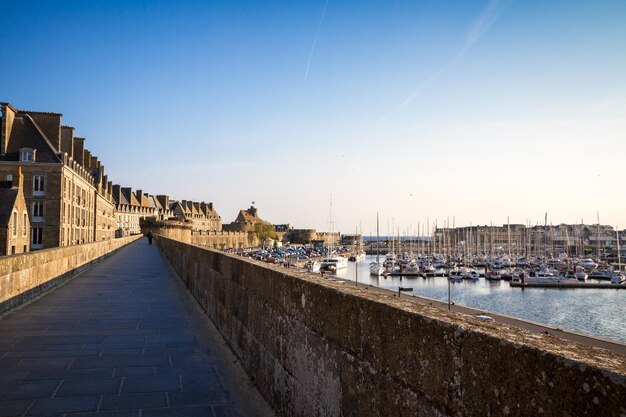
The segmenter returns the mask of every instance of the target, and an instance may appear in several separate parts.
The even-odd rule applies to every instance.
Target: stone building
[[[30,213],[30,249],[38,249],[79,244],[113,238],[115,231],[114,207],[111,193],[112,187],[98,158],[85,148],[85,139],[74,136],[74,128],[61,125],[62,114],[18,110],[7,103],[0,103],[1,108],[0,133],[0,181],[15,173],[20,165],[24,176],[24,197]]]
[[[0,181],[0,256],[5,255],[10,255],[29,252],[30,248],[30,224],[28,210],[23,192],[23,176],[19,168],[17,173],[11,177],[9,181]]]
[[[198,232],[222,231],[222,224],[221,217],[214,208],[212,202],[208,203],[202,202],[194,202],[186,200],[182,200],[180,201],[174,201],[170,202],[170,207],[173,217],[179,220],[191,223],[192,231]]]
[[[169,207],[169,197],[162,195],[157,196],[146,193],[141,190],[133,191],[131,187],[122,187],[117,184],[113,186],[113,199],[115,206],[116,228],[116,236],[125,236],[141,233],[141,221],[146,219],[163,220],[167,220],[173,215]]]
[[[249,209],[245,210],[240,210],[235,220],[231,223],[227,225],[224,225],[224,230],[234,232],[254,232],[256,223],[270,223],[258,217],[258,210],[253,205]]]

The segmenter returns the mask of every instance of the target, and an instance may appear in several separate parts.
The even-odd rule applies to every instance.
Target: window
[[[41,201],[34,201],[32,204],[32,214],[33,222],[39,222],[43,221],[44,213],[44,203]]]
[[[6,177],[6,181],[12,181],[13,179],[13,175],[11,174],[7,174]]]
[[[45,176],[41,175],[34,175],[33,178],[33,195],[43,195],[45,190]]]
[[[17,237],[18,223],[18,214],[19,213],[15,212],[13,214],[13,222],[12,231],[13,237]]]
[[[20,161],[23,162],[33,162],[35,159],[35,150],[33,149],[24,148],[20,150]]]
[[[23,213],[23,220],[22,235],[25,236],[26,236],[27,230],[27,213]]]
[[[41,227],[33,227],[32,229],[31,244],[31,248],[37,249],[43,247],[43,228]]]

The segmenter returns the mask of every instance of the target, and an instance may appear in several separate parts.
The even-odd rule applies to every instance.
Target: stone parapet
[[[210,231],[208,232],[192,232],[191,237],[191,243],[195,245],[216,249],[237,249],[254,247],[258,247],[260,243],[254,233],[250,232],[217,231]]]
[[[473,317],[411,302],[385,294],[283,269],[158,236],[157,243],[189,290],[214,323],[270,405],[282,416],[620,416],[626,415],[626,356],[566,341],[547,335],[531,333],[502,323],[481,321]]]
[[[17,255],[0,257],[0,314],[7,311],[74,277],[122,247],[142,237],[140,235],[123,238],[70,246],[53,248]]]

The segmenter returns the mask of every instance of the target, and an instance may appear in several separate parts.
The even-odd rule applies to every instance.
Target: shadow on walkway
[[[54,291],[4,316],[0,321],[0,416],[98,416],[102,417],[203,416],[274,416],[273,412],[255,389],[215,328],[185,289],[156,245],[149,246],[146,239],[141,239]]]

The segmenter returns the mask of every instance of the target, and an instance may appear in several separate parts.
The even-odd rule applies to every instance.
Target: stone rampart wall
[[[213,249],[242,248],[259,247],[259,241],[253,233],[243,232],[213,231],[207,232],[192,232],[191,237],[191,243],[195,245],[206,247]]]
[[[189,290],[220,331],[270,405],[283,416],[626,416],[626,357],[614,353],[569,342],[547,335],[531,333],[499,323],[481,321],[473,317],[403,300],[386,294],[295,272],[157,236],[157,242]]]
[[[142,237],[140,235],[79,245],[46,249],[18,255],[0,257],[0,313],[5,312],[70,279],[93,265],[120,248]]]

